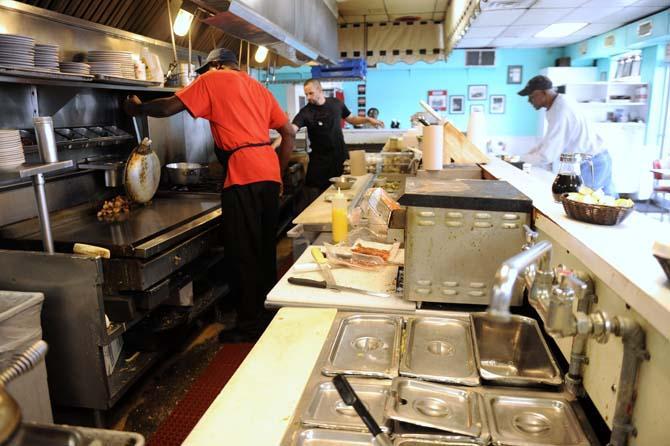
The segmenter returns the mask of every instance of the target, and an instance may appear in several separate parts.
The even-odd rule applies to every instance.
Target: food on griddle
[[[119,195],[113,199],[105,201],[101,210],[97,214],[98,220],[105,221],[119,221],[126,218],[130,211],[130,203],[127,198]]]

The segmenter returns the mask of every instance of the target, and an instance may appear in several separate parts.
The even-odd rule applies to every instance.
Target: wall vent
[[[537,0],[481,0],[480,5],[481,11],[490,10],[513,9],[526,9],[531,7]]]
[[[604,47],[609,48],[611,48],[615,46],[616,42],[615,35],[613,34],[609,34],[611,35],[607,35],[604,40]]]
[[[466,57],[465,66],[495,66],[495,57],[496,53],[495,50],[466,50]]]

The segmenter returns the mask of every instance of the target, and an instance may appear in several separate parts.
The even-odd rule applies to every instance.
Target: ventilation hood
[[[324,64],[337,62],[337,19],[324,0],[275,0],[271,1],[255,0],[190,0],[212,15],[202,21],[220,29],[228,34],[256,45],[261,45],[297,64],[303,64],[310,61],[317,61]]]

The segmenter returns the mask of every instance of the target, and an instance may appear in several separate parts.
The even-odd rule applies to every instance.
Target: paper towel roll
[[[483,112],[472,111],[470,115],[467,131],[467,138],[478,148],[485,153],[486,151],[486,145],[487,137],[485,116]]]
[[[424,169],[430,171],[441,170],[443,163],[443,125],[431,125],[423,128],[422,155],[423,165]]]
[[[358,176],[365,175],[367,172],[365,157],[365,150],[357,150],[355,151],[350,151],[349,154],[351,171],[351,175]]]

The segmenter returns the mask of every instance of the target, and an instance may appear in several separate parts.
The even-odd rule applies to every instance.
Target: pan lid
[[[145,137],[142,141],[131,153],[126,164],[124,173],[125,181],[125,187],[128,197],[132,200],[138,203],[145,203],[150,201],[153,197],[159,185],[161,172],[160,160],[156,154],[151,148],[151,140]]]

